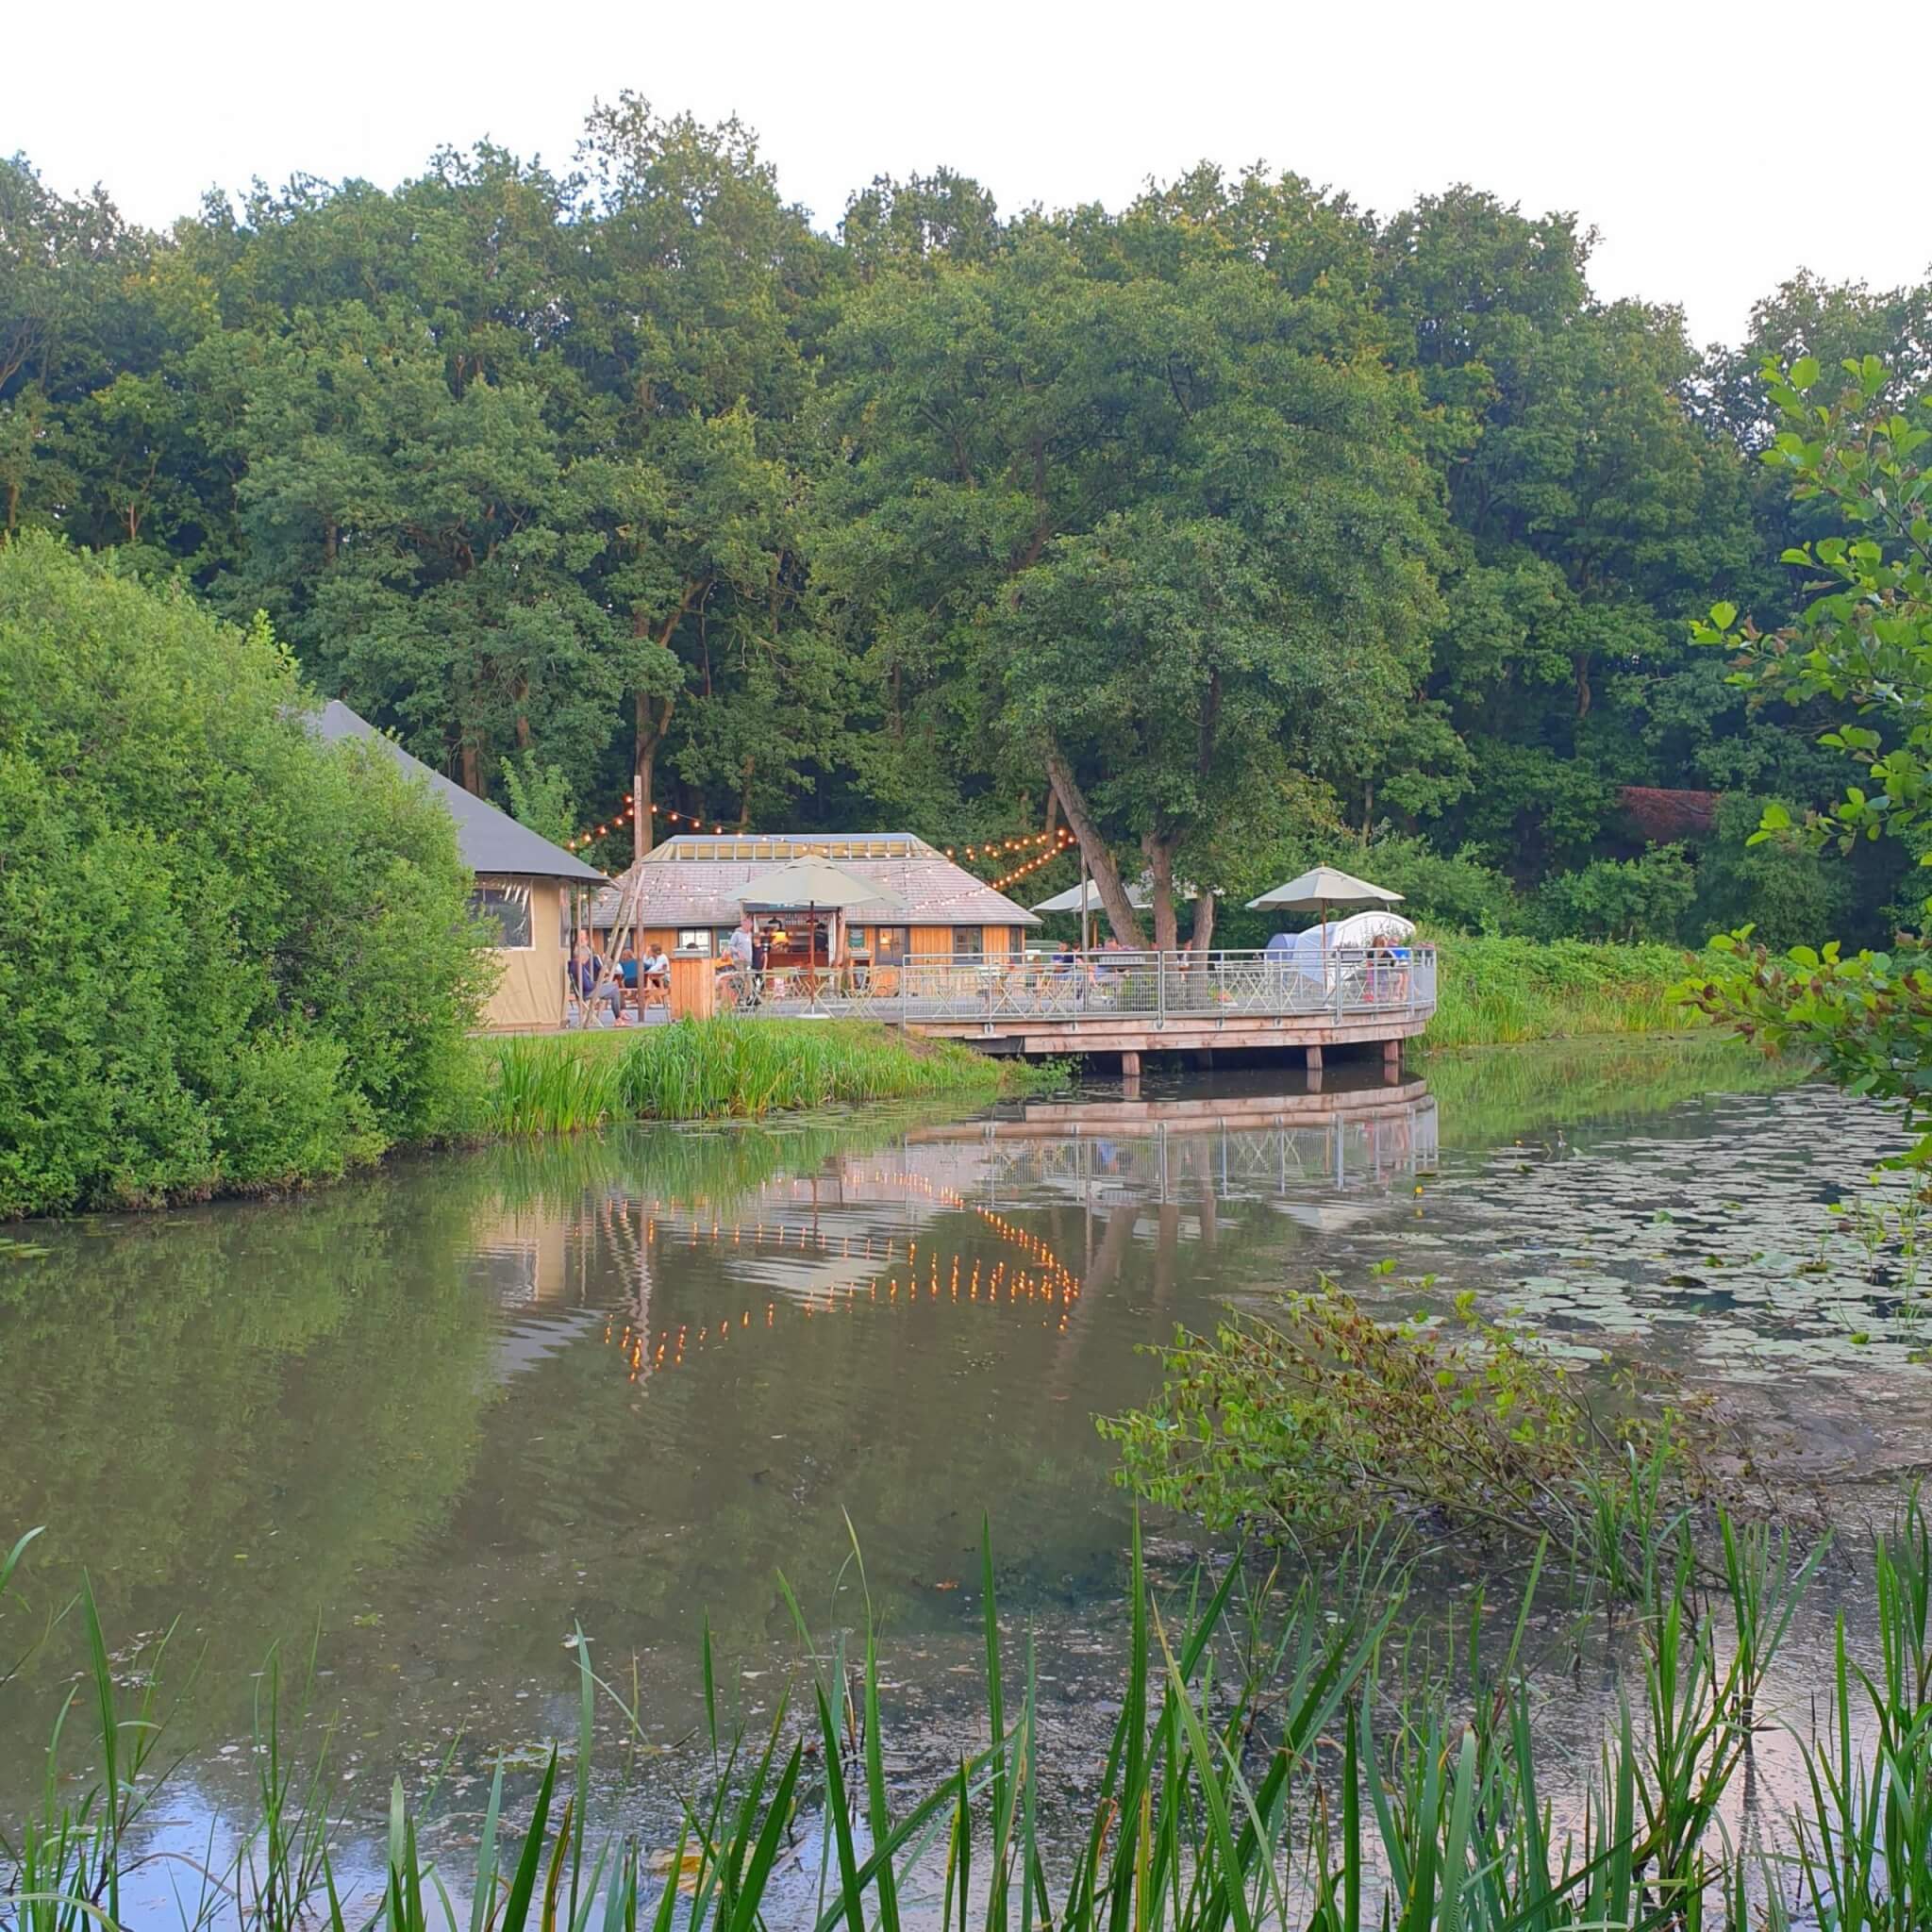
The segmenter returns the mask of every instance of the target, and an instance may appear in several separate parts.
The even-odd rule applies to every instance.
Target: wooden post
[[[1307,1048],[1307,1068],[1311,1073],[1320,1073],[1324,1066],[1324,1055],[1321,1045],[1312,1045]]]
[[[1382,1052],[1385,1079],[1389,1081],[1399,1080],[1402,1071],[1402,1042],[1400,1039],[1391,1038],[1383,1041]]]
[[[650,815],[642,792],[641,772],[633,772],[632,809],[634,829],[634,860],[641,859],[649,848],[647,824]]]
[[[709,955],[679,952],[670,958],[670,1012],[673,1020],[710,1018],[715,1010],[715,965]]]

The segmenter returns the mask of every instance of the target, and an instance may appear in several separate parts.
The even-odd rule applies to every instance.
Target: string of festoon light
[[[574,850],[618,831],[635,820],[635,807],[631,793],[625,792],[624,806],[607,821],[567,841],[566,849]],[[680,812],[653,804],[646,809],[651,816],[676,824],[687,824],[695,831],[702,831],[707,822],[693,815]],[[722,835],[724,829],[722,824],[712,824],[714,835]]]
[[[945,857],[952,860],[962,850],[968,858],[1003,858],[1005,855],[1043,845],[1069,836],[1063,828],[1058,831],[1005,839],[997,839],[944,848]]]
[[[1075,840],[1065,826],[1053,831],[1013,838],[984,841],[943,848],[947,859],[957,859],[962,853],[967,860],[1005,859],[1010,855],[1045,846],[1032,858],[987,883],[996,891],[1048,864],[1074,847]],[[633,794],[625,792],[622,807],[605,821],[566,841],[566,849],[574,851],[622,830],[636,819]],[[708,822],[698,816],[652,804],[646,809],[652,817],[675,824],[687,824],[695,832],[704,832]],[[713,836],[723,836],[725,829],[722,824],[709,823]]]
[[[1000,890],[1052,862],[1073,848],[1076,842],[1071,835],[1063,832],[1057,842],[1047,851],[988,883],[994,890]]]

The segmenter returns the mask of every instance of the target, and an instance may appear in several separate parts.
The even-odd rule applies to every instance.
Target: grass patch
[[[1462,937],[1443,941],[1437,1009],[1425,1036],[1430,1048],[1517,1043],[1541,1040],[1682,1030],[1700,1023],[1675,992],[1689,971],[1688,957],[1677,948],[1660,944],[1617,944],[1568,940],[1546,942],[1523,938]]]
[[[626,1121],[745,1118],[834,1105],[940,1096],[982,1102],[1032,1084],[1039,1075],[1021,1062],[994,1060],[955,1041],[910,1039],[878,1023],[760,1020],[751,1023],[721,1018],[639,1029],[521,1038],[485,1043],[489,1073],[482,1106],[482,1131],[504,1135],[568,1133]]]

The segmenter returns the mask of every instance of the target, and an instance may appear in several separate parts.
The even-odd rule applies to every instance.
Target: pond
[[[1917,1287],[1871,1263],[1841,1198],[1898,1140],[1883,1112],[1709,1042],[1517,1049],[1437,1060],[1395,1084],[1332,1072],[1321,1091],[1257,1073],[1148,1079],[1137,1103],[1100,1084],[966,1122],[901,1111],[719,1129],[658,1129],[409,1162],[313,1197],[35,1228],[0,1252],[0,1348],[8,1393],[0,1539],[45,1524],[1,1635],[14,1641],[88,1573],[128,1677],[170,1624],[183,1768],[162,1823],[192,1837],[247,1787],[252,1714],[271,1644],[334,1727],[330,1774],[350,1814],[379,1820],[393,1773],[422,1777],[457,1743],[442,1825],[458,1841],[489,1761],[575,1732],[573,1632],[639,1710],[638,1742],[674,1750],[696,1722],[701,1630],[714,1633],[729,1709],[758,1719],[798,1652],[780,1572],[819,1627],[855,1620],[830,1592],[857,1537],[912,1744],[895,1771],[944,1770],[974,1694],[981,1519],[991,1518],[1004,1611],[1040,1638],[1042,1693],[1077,1756],[1110,1695],[1128,1507],[1092,1419],[1150,1396],[1159,1374],[1146,1349],[1236,1301],[1328,1274],[1402,1308],[1473,1289],[1486,1312],[1517,1310],[1567,1352],[1662,1367],[1713,1395],[1781,1468],[1862,1509],[1927,1448]],[[41,1738],[81,1655],[72,1628],[46,1643],[0,1696],[8,1736]],[[0,1766],[0,1814],[15,1815],[39,1775],[31,1751]],[[1159,1524],[1165,1561],[1185,1559],[1186,1526]],[[650,1778],[626,1800],[651,1826]]]

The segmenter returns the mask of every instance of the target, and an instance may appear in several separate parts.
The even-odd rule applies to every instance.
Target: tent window
[[[532,950],[534,945],[530,891],[527,885],[511,882],[479,880],[470,898],[473,912],[492,926],[496,935],[491,943],[498,950]]]

